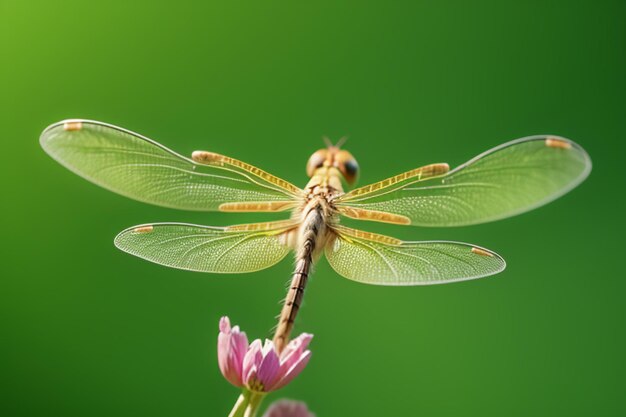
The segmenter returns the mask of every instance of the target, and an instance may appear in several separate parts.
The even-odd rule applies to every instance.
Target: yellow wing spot
[[[77,131],[82,129],[82,122],[78,121],[68,121],[63,124],[63,129],[66,131]]]
[[[422,180],[428,178],[445,174],[451,169],[447,163],[437,163],[418,168],[399,174],[395,176],[354,190],[347,194],[346,196],[352,197],[369,193],[388,187],[405,180],[417,177],[418,180]]]
[[[445,163],[438,163],[436,164],[432,164],[425,167],[423,172],[424,172],[425,177],[428,177],[441,175],[446,173],[450,171],[450,167],[449,164]]]
[[[493,254],[482,249],[477,248],[472,246],[471,251],[473,253],[482,256],[491,257],[495,256]]]
[[[152,232],[154,228],[152,225],[147,225],[149,226],[143,226],[134,228],[132,231],[134,233],[148,233]]]
[[[202,163],[206,163],[219,162],[222,156],[218,154],[210,152],[202,151],[194,151],[192,154],[192,158],[194,161]]]
[[[571,149],[572,146],[571,143],[562,139],[554,137],[547,137],[545,141],[546,146],[554,148],[563,149]]]
[[[342,214],[348,217],[360,220],[364,220],[375,221],[394,224],[409,225],[411,222],[410,218],[405,216],[381,211],[370,210],[351,207],[339,207],[338,211]]]

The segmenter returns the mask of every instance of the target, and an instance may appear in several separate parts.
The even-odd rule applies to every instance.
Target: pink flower
[[[279,400],[271,405],[262,417],[315,417],[315,415],[309,411],[307,406],[305,403],[296,401],[288,400]]]
[[[243,387],[256,392],[269,392],[282,388],[300,373],[309,361],[311,354],[310,350],[305,350],[312,339],[313,335],[305,333],[290,341],[279,356],[273,342],[267,339],[263,345],[260,339],[256,339],[249,345],[245,332],[241,332],[238,326],[231,327],[228,317],[221,317],[219,325],[220,332],[218,338],[218,361],[221,372],[230,383],[238,387]]]

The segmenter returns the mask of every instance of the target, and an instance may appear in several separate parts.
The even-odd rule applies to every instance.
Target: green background
[[[495,250],[508,260],[508,269],[499,276],[447,286],[388,288],[357,284],[337,276],[323,259],[316,268],[295,330],[315,333],[312,362],[298,379],[275,397],[304,399],[319,416],[626,416],[624,258],[626,89],[626,1],[319,2],[239,2],[67,1],[45,2],[0,0],[1,84],[2,276],[1,280],[0,413],[4,416],[226,416],[238,392],[223,380],[215,362],[218,318],[227,314],[252,337],[269,337],[292,266],[288,260],[264,272],[238,276],[207,275],[167,269],[116,251],[111,240],[122,228],[146,222],[173,221],[222,225],[281,216],[183,212],[145,205],[102,190],[60,167],[39,148],[38,135],[46,125],[71,116],[103,120],[144,134],[186,155],[199,148],[238,157],[303,187],[305,159],[322,144],[321,136],[350,136],[347,146],[362,166],[361,185],[428,163],[446,161],[454,166],[500,143],[530,134],[551,133],[569,137],[588,149],[595,166],[587,182],[547,207],[505,221],[463,228],[428,229],[362,224],[364,228],[411,240],[442,239],[466,241]]]

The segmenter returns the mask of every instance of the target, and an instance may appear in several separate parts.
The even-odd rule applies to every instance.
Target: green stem
[[[266,395],[265,393],[251,392],[250,398],[248,406],[244,414],[244,417],[256,417],[261,404]]]
[[[246,394],[245,390],[239,397],[236,402],[233,408],[228,417],[243,417],[246,408],[248,404],[248,399],[246,395]]]
[[[233,408],[228,417],[256,417],[261,404],[266,394],[264,393],[254,392],[244,389],[242,393],[237,400]]]

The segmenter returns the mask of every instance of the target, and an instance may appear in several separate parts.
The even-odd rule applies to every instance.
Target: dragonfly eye
[[[317,151],[309,158],[306,169],[308,177],[312,177],[317,169],[323,166],[328,156],[328,152],[325,148]]]
[[[359,171],[359,167],[357,161],[348,151],[342,150],[338,152],[336,158],[338,167],[345,179],[348,184],[354,184],[358,177]]]

